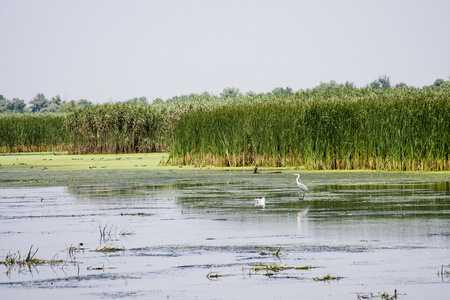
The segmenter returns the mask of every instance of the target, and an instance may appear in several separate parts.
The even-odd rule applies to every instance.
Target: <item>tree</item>
[[[56,97],[52,97],[51,102],[50,100],[50,104],[54,104],[58,106],[60,106],[62,102],[62,101],[59,95],[54,96]]]
[[[224,88],[222,93],[220,95],[221,98],[241,97],[243,95],[238,91],[240,90],[236,88],[226,87],[228,88]]]
[[[24,100],[23,99],[13,98],[12,103],[14,112],[23,113],[28,111],[28,109]]]
[[[31,111],[34,112],[38,112],[45,108],[49,106],[50,102],[46,99],[44,94],[39,93],[32,99],[34,100],[30,101],[31,107]]]
[[[60,108],[62,101],[59,95],[54,96],[56,97],[52,97],[52,98],[49,102],[48,106],[45,107],[40,110],[42,112],[56,112],[60,111]]]
[[[395,88],[407,88],[408,87],[406,83],[401,82],[397,84],[396,83]]]
[[[22,113],[28,111],[28,109],[24,100],[16,98],[13,98],[13,100],[10,100],[3,97],[3,95],[0,95],[0,113],[3,112],[11,112]]]
[[[148,105],[147,98],[144,96],[138,98],[136,97],[135,97],[124,102],[124,103],[136,105]]]
[[[7,109],[8,103],[9,99],[8,101],[7,99],[2,96],[4,95],[0,95],[0,113],[5,112],[9,109]]]
[[[194,98],[198,96],[198,95],[194,93],[190,93],[192,94],[186,95],[175,96],[166,100],[166,102],[170,102],[181,101],[189,100]]]
[[[312,89],[318,91],[336,90],[344,88],[344,85],[342,84],[338,84],[336,81],[332,80],[328,83],[322,82],[321,81],[319,85]]]
[[[81,99],[79,100],[78,100],[76,104],[77,108],[87,108],[93,106],[93,103],[90,101],[85,99]]]
[[[381,85],[379,81],[377,80],[375,80],[369,84],[370,88],[375,89],[380,89],[381,87]]]
[[[293,93],[292,88],[288,87],[284,88],[280,87],[275,87],[277,88],[273,89],[271,93],[274,95],[287,94],[291,94]]]
[[[383,76],[378,78],[379,83],[380,81],[381,88],[386,89],[387,89],[391,88],[390,79],[388,76],[384,75]]]
[[[351,82],[347,81],[344,86],[346,89],[357,89],[357,88],[353,82]]]
[[[442,83],[439,87],[439,88],[444,89],[450,89],[450,81],[446,81]]]
[[[72,100],[69,102],[65,100],[61,103],[60,107],[60,111],[65,112],[71,112],[75,111],[76,105],[76,104],[75,100]]]
[[[164,103],[163,99],[161,98],[155,98],[152,102],[152,104],[160,104]]]
[[[440,87],[445,81],[442,79],[436,79],[433,84],[433,86]]]
[[[370,83],[370,88],[374,89],[378,89],[382,88],[383,89],[387,89],[391,88],[390,79],[388,76],[384,75],[382,76]]]

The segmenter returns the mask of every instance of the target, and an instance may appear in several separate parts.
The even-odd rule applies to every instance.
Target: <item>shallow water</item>
[[[68,173],[3,172],[0,177],[0,261],[9,253],[19,253],[25,257],[32,245],[39,259],[62,259],[64,263],[7,267],[0,264],[0,293],[3,299],[99,299],[118,298],[151,299],[288,299],[303,297],[309,299],[355,299],[366,296],[380,299],[382,292],[393,296],[396,289],[399,299],[446,299],[450,290],[450,188],[449,173],[315,172],[303,172],[301,179],[311,191],[302,202],[292,171],[252,173],[247,171],[190,170],[181,169],[162,171],[76,171]],[[258,264],[277,265],[288,267],[311,266],[308,270],[289,269],[280,271],[254,270]],[[266,206],[255,206],[254,198],[265,196]],[[105,246],[122,249],[114,252],[95,252]],[[340,278],[315,282],[316,277],[322,278],[328,274]]]

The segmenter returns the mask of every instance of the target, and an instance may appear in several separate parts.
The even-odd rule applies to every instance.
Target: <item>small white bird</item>
[[[265,199],[266,201],[265,197],[261,197],[263,198],[257,198],[253,199],[255,200],[255,206],[265,206]]]
[[[303,194],[301,200],[305,200],[304,199],[305,192],[308,193],[310,192],[308,188],[303,183],[299,182],[300,173],[299,175],[299,173],[295,173],[296,176],[297,174],[296,184],[297,182],[298,187],[302,190]]]

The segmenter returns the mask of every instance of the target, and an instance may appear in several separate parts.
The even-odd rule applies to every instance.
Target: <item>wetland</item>
[[[252,168],[224,168],[164,167],[157,165],[166,159],[160,154],[79,155],[48,153],[0,155],[0,292],[3,299],[195,299],[288,299],[297,298],[322,299],[445,299],[450,289],[450,172],[311,171],[288,169],[262,168],[255,175]],[[295,182],[297,171],[301,174],[300,179],[310,190],[303,201],[299,199],[302,195]],[[266,197],[266,205],[255,205],[254,198]]]

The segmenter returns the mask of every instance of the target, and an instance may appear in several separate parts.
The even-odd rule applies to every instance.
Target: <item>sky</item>
[[[431,85],[438,77],[448,81],[450,74],[450,1],[446,0],[230,0],[38,0],[0,0],[0,93],[7,99],[19,98],[28,102],[41,92],[49,99],[59,94],[64,101],[86,99],[95,103],[116,102],[144,96],[150,101],[156,98],[166,99],[184,94],[208,92],[218,96],[226,87],[239,88],[243,94],[252,91],[256,93],[269,92],[277,87],[290,87],[295,91],[314,87],[323,82],[334,80],[339,83],[352,82],[360,88],[384,75],[389,76],[392,84],[403,82],[411,86]]]

